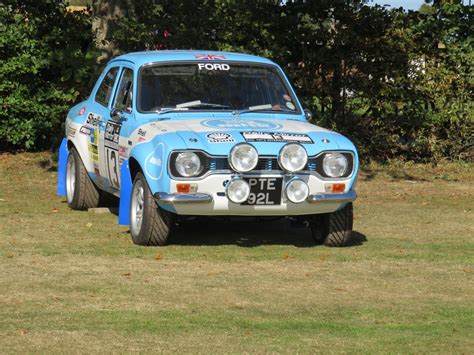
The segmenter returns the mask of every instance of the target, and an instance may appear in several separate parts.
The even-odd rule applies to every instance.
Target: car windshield
[[[201,110],[210,111],[237,110],[241,112],[248,111],[259,111],[273,113],[300,113],[296,100],[276,67],[266,65],[248,64],[239,64],[221,61],[211,61],[180,64],[163,64],[142,67],[138,87],[138,108],[140,112],[148,113],[152,112],[191,111]]]

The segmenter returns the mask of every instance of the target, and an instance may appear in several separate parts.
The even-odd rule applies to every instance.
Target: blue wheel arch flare
[[[121,167],[120,172],[120,195],[119,210],[119,214],[118,225],[129,225],[130,221],[130,204],[132,189],[132,184],[133,186],[129,165],[129,160],[124,160]]]
[[[69,153],[67,145],[68,145],[68,139],[63,137],[59,150],[58,166],[57,189],[57,196],[66,196],[66,174],[67,162]]]

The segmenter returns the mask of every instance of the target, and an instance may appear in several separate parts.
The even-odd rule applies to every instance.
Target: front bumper
[[[343,204],[354,201],[357,196],[356,192],[352,190],[347,192],[330,194],[326,193],[319,193],[308,196],[307,201],[296,204],[287,201],[281,205],[242,205],[233,203],[224,196],[217,195],[213,196],[205,193],[184,194],[178,193],[167,193],[159,192],[154,194],[155,201],[168,210],[170,206],[175,213],[186,215],[267,215],[279,216],[290,215],[303,215],[334,212],[340,208]]]
[[[172,193],[158,192],[154,194],[155,200],[159,203],[167,204],[182,203],[193,203],[212,202],[212,196],[208,194],[202,193],[185,194],[179,193]]]

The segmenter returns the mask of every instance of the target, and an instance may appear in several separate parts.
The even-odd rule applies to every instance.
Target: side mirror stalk
[[[122,110],[117,108],[113,108],[110,113],[110,117],[115,121],[120,122],[126,121],[127,119],[126,115],[125,117]]]

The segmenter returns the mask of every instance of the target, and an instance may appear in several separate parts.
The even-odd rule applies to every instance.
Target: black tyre
[[[99,205],[99,199],[100,195],[98,190],[89,177],[79,154],[76,149],[77,148],[72,147],[69,152],[66,169],[66,198],[68,206],[72,209],[77,210],[83,210],[96,207]]]
[[[353,203],[348,203],[345,207],[335,212],[331,213],[311,216],[310,225],[313,237],[318,244],[323,244],[330,247],[341,247],[345,246],[351,237],[353,225]]]
[[[138,245],[155,246],[160,246],[165,245],[169,237],[173,224],[173,214],[160,208],[156,203],[151,193],[145,178],[142,173],[138,173],[134,179],[130,204],[130,230],[133,242]]]

